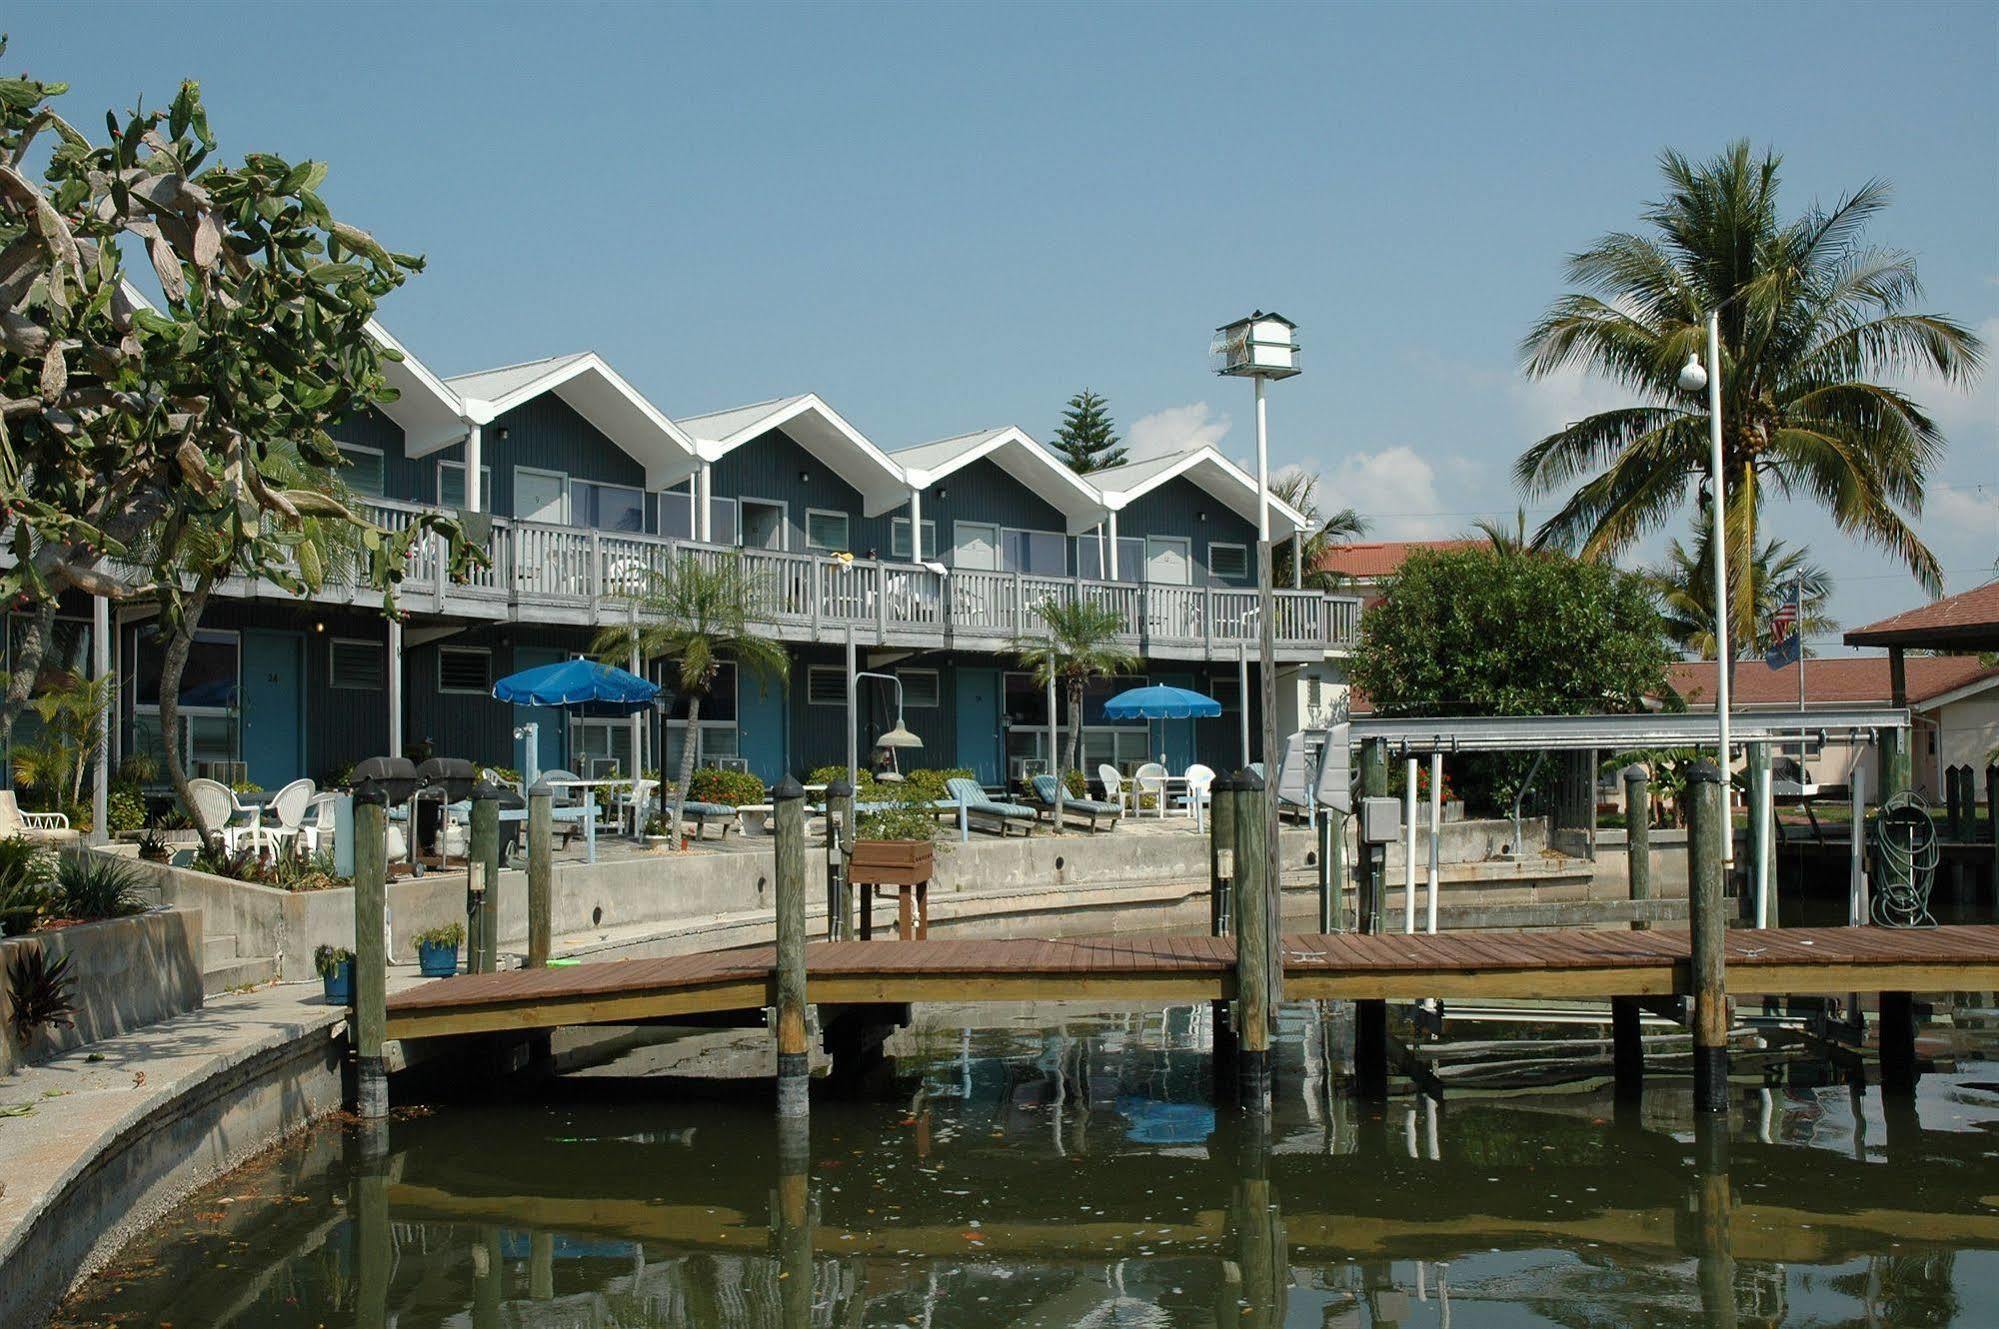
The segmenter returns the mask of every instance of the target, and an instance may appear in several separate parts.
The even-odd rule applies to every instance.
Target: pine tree
[[[1120,465],[1128,459],[1108,411],[1105,399],[1086,388],[1070,399],[1063,415],[1063,421],[1055,436],[1053,446],[1074,472],[1087,473]]]

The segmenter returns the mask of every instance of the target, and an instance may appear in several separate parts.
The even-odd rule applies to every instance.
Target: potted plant
[[[457,974],[459,949],[465,938],[465,926],[458,921],[449,924],[424,930],[415,936],[415,947],[421,974],[426,977],[449,977]]]
[[[905,802],[880,807],[858,819],[851,868],[852,878],[884,885],[913,885],[929,881],[933,875],[935,814],[927,805]]]
[[[325,999],[328,1005],[348,1005],[352,1003],[354,952],[348,949],[322,944],[314,952],[315,969],[323,981]]]

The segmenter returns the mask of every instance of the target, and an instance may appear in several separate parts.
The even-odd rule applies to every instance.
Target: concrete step
[[[205,973],[235,962],[238,958],[238,937],[233,934],[204,935],[203,942],[202,969]]]
[[[218,967],[206,968],[203,974],[204,995],[213,995],[260,985],[275,980],[279,973],[278,963],[275,957],[236,958]]]

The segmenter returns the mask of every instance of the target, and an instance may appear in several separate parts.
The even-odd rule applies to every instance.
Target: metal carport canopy
[[[1615,750],[1713,746],[1718,734],[1714,713],[1687,712],[1568,716],[1355,718],[1349,728],[1355,744],[1382,738],[1394,752],[1464,752],[1526,750]],[[1785,712],[1731,710],[1731,744],[1792,739],[1822,733],[1867,735],[1882,729],[1899,730],[1910,727],[1909,712],[1901,707],[1821,709]]]

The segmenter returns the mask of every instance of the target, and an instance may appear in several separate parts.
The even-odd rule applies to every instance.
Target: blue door
[[[1151,722],[1152,736],[1150,751],[1163,754],[1169,772],[1180,773],[1196,760],[1194,725],[1203,722],[1192,719],[1162,719]],[[1191,674],[1155,674],[1148,679],[1150,683],[1189,689],[1196,689],[1196,680]]]
[[[956,671],[956,747],[958,764],[974,771],[974,778],[984,785],[998,785],[1001,779],[1001,710],[1003,701],[1000,671],[990,668],[961,668]]]
[[[539,726],[536,760],[530,764],[523,739],[514,743],[515,763],[525,779],[531,764],[536,771],[564,769],[567,746],[567,728],[564,711],[554,707],[517,707],[512,707],[512,725],[517,728],[532,722]],[[513,671],[517,672],[563,661],[569,654],[559,648],[516,647],[513,653]]]
[[[738,675],[737,708],[738,754],[747,761],[749,770],[767,784],[775,785],[789,768],[787,734],[787,710],[785,684],[782,678],[752,670],[741,670]]]
[[[272,790],[306,774],[303,732],[303,638],[299,633],[247,630],[241,636],[240,724],[242,753],[250,781]]]

